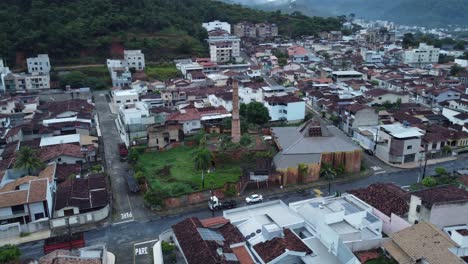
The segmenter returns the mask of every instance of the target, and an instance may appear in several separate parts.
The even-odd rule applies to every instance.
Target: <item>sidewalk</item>
[[[13,237],[5,239],[1,239],[0,242],[0,246],[7,245],[5,244],[10,244],[17,245],[25,243],[30,242],[47,239],[51,236],[51,232],[50,230],[46,230],[44,231],[40,231],[32,233],[30,235],[22,237]]]
[[[390,166],[403,169],[412,169],[417,168],[423,165],[425,164],[420,162],[414,162],[403,164],[394,164],[388,163],[382,160],[380,160]],[[427,161],[427,165],[432,165],[445,162],[456,160],[458,159],[458,156],[450,156],[448,157],[436,159],[428,159]]]

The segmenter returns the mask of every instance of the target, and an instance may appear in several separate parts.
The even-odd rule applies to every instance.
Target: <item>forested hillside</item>
[[[299,11],[309,15],[333,16],[346,15],[353,13],[360,17],[371,19],[383,19],[393,21],[400,24],[418,25],[425,26],[442,26],[451,24],[464,25],[468,25],[468,0],[363,0],[330,0],[326,1],[318,0],[275,0],[271,1],[267,0],[224,0],[228,2],[239,3],[265,10],[279,9],[290,12]]]
[[[335,18],[307,17],[302,15],[287,15],[276,12],[265,12],[211,0],[60,0],[1,0],[0,5],[0,56],[7,60],[10,66],[21,62],[25,56],[43,52],[49,54],[55,64],[86,63],[103,63],[103,59],[124,48],[142,48],[148,59],[153,61],[200,55],[206,55],[207,50],[205,44],[206,33],[201,26],[202,22],[218,19],[232,23],[247,20],[254,22],[268,21],[278,23],[281,34],[295,36],[303,34],[314,34],[323,30],[340,30],[342,20]]]

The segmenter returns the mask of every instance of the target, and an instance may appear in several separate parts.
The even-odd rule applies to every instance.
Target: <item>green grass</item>
[[[150,79],[154,79],[162,81],[169,79],[172,79],[181,76],[179,72],[176,68],[174,64],[164,63],[160,63],[162,64],[150,64],[145,67],[145,72]]]
[[[139,157],[138,161],[135,167],[136,171],[142,171],[153,189],[158,191],[164,197],[178,196],[183,194],[201,190],[201,171],[195,170],[192,155],[194,148],[186,147],[179,147],[163,152],[155,152],[145,153]],[[205,189],[223,187],[226,182],[237,182],[241,175],[241,170],[239,164],[233,163],[228,164],[218,164],[215,171],[205,175]]]

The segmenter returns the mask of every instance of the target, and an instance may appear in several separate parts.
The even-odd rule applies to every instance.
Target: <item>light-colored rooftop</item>
[[[332,74],[335,75],[362,75],[362,73],[357,71],[333,71]]]
[[[80,134],[72,134],[70,135],[66,135],[47,137],[41,138],[40,145],[40,147],[55,145],[61,144],[78,143],[80,142]]]
[[[398,123],[397,123],[386,125],[382,125],[379,127],[383,129],[392,136],[396,138],[404,138],[419,137],[424,135],[423,131],[421,129],[414,127],[406,126],[402,124]]]

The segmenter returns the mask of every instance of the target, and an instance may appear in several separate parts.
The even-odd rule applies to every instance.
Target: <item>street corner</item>
[[[135,243],[133,246],[133,254],[134,264],[152,264],[153,262],[153,247],[158,240],[156,239],[152,240]]]

